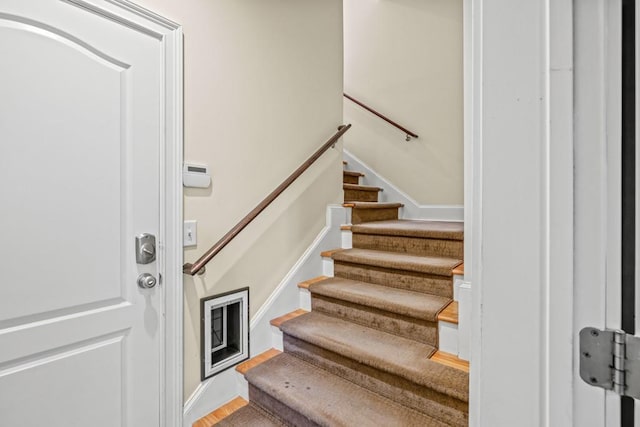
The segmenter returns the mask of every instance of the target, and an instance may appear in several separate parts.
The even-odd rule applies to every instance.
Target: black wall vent
[[[201,299],[201,321],[202,368],[201,373],[202,381],[249,358],[249,287],[237,290]]]

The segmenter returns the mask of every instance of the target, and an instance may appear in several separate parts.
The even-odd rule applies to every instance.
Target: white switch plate
[[[183,237],[183,247],[197,246],[197,220],[184,220]]]

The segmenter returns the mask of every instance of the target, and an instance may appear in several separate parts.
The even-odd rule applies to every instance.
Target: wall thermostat
[[[204,165],[191,164],[185,163],[183,167],[183,184],[185,187],[202,188],[206,188],[210,187],[211,179],[208,166]]]

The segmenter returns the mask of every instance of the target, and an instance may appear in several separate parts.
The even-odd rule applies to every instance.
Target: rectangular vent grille
[[[202,364],[202,380],[208,378],[249,358],[249,339],[248,335],[249,319],[249,288],[238,290],[201,299]]]

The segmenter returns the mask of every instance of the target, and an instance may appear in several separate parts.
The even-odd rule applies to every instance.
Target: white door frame
[[[574,341],[578,342],[577,332],[586,326],[620,329],[621,299],[621,162],[621,2],[617,0],[591,0],[576,4],[576,121],[576,206],[582,210],[576,215],[575,282],[574,317],[575,324]],[[589,426],[620,426],[620,397],[612,393],[588,385],[579,378],[579,358],[576,350],[574,362],[574,424]]]
[[[181,26],[127,0],[63,0],[158,38],[164,51],[162,65],[164,86],[162,91],[164,135],[160,148],[160,234],[165,239],[158,242],[158,255],[159,271],[165,271],[165,276],[160,278],[160,288],[163,294],[163,314],[161,322],[161,373],[160,418],[162,427],[181,427],[183,418],[183,248],[182,240],[183,206],[182,166],[183,162],[183,35]]]
[[[470,386],[470,426],[573,426],[573,63],[573,0],[550,1],[466,0],[465,5],[465,225],[465,280],[470,281],[472,290],[472,326]]]

